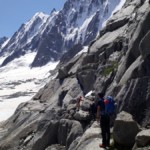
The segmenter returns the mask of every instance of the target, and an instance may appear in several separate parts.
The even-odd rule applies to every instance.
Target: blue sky
[[[18,30],[22,23],[24,23],[30,19],[31,19],[33,15],[37,12],[41,11],[47,14],[51,14],[50,13],[53,8],[56,8],[56,10],[60,10],[63,6],[66,0],[0,0],[0,37],[7,36],[7,37],[11,37],[15,31],[16,32]]]

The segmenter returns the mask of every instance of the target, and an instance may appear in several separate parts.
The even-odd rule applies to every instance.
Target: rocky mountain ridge
[[[16,111],[14,115],[1,125],[3,135],[0,140],[0,150],[15,150],[19,149],[32,150],[42,150],[63,149],[72,150],[73,148],[76,150],[88,149],[93,150],[92,148],[99,149],[99,146],[95,147],[100,141],[99,134],[100,132],[94,123],[91,127],[91,118],[88,111],[91,103],[91,101],[85,98],[79,112],[75,111],[76,107],[76,98],[81,95],[83,96],[91,91],[100,92],[105,92],[106,95],[111,95],[115,98],[117,105],[117,114],[122,111],[125,111],[133,115],[133,117],[136,122],[136,132],[133,137],[134,138],[141,129],[139,129],[137,123],[143,128],[149,129],[150,119],[150,105],[149,100],[150,92],[149,88],[150,74],[150,55],[149,51],[150,47],[150,8],[149,0],[128,0],[120,11],[116,12],[101,31],[99,36],[89,45],[87,53],[83,53],[72,58],[69,62],[65,63],[58,68],[58,76],[45,85],[29,102],[21,104]],[[149,141],[143,144],[138,143],[141,133],[139,133],[137,138],[132,140],[133,142],[128,145],[124,142],[120,149],[134,149],[139,150],[149,149]],[[127,115],[127,120],[132,120],[131,116]],[[135,140],[137,145],[133,147]],[[129,134],[124,133],[124,136]],[[120,123],[120,116],[118,123]]]

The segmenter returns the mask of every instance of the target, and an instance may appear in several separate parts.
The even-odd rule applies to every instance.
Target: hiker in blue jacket
[[[102,135],[102,144],[98,145],[102,148],[105,148],[110,146],[110,118],[109,113],[108,115],[105,111],[105,105],[104,94],[102,93],[98,93],[98,97],[99,99],[97,109],[97,121],[99,122],[100,119],[100,124]]]

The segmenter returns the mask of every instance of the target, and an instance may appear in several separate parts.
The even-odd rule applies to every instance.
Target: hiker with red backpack
[[[99,122],[100,119],[100,124],[102,136],[102,144],[98,145],[102,148],[105,148],[110,146],[110,115],[114,113],[115,107],[113,99],[111,96],[108,96],[105,100],[104,98],[104,94],[102,93],[98,93],[98,96],[99,100],[97,106],[97,121]]]

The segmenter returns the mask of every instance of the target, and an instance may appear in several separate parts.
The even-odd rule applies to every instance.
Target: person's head
[[[104,93],[98,93],[98,97],[101,98],[105,97],[104,96]]]

